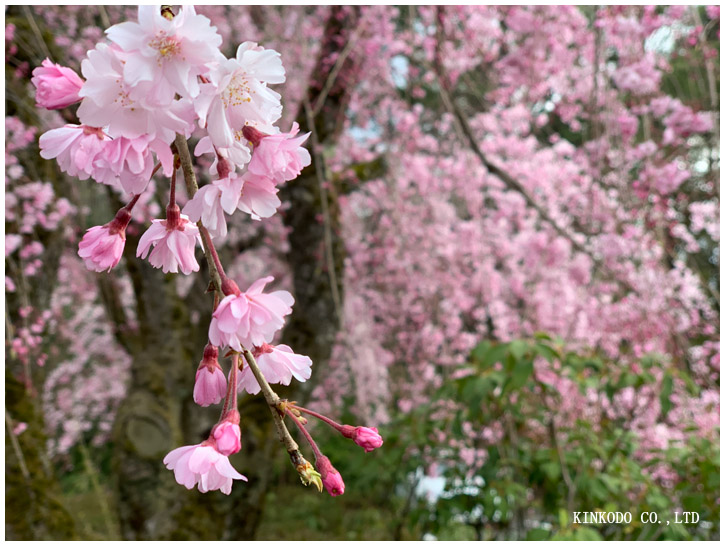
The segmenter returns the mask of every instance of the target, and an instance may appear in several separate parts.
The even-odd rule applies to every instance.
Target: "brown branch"
[[[249,350],[245,348],[243,354],[247,362],[261,389],[261,391],[271,411],[277,432],[279,441],[283,444],[290,455],[292,461],[296,466],[296,458],[301,456],[298,445],[292,437],[283,420],[283,414],[278,410],[281,400],[277,394],[273,391],[257,364],[253,355]]]
[[[557,435],[553,417],[548,424],[550,438],[557,455],[561,469],[562,477],[568,489],[567,500],[567,506],[570,513],[573,509],[573,505],[576,488],[573,482],[567,466],[560,446],[557,439]]]
[[[193,198],[198,190],[198,186],[195,175],[193,165],[186,138],[178,133],[175,140],[175,145],[180,161],[183,172],[189,199]],[[205,238],[202,238],[202,244],[205,256],[210,272],[211,280],[219,294],[222,294],[221,283],[221,278],[214,263],[211,251]],[[204,227],[200,219],[197,224],[200,228]]]

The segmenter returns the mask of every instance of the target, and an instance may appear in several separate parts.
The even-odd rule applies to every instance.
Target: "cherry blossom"
[[[271,177],[277,184],[296,178],[304,167],[311,163],[311,158],[309,152],[301,146],[307,139],[310,133],[295,138],[299,131],[299,125],[295,122],[289,133],[280,133],[273,135],[264,135],[252,127],[245,127],[243,131],[245,136],[254,146],[254,152],[248,168],[250,173],[260,176]]]
[[[377,428],[373,427],[355,427],[353,432],[350,437],[353,439],[356,444],[364,448],[367,453],[382,446],[383,444],[383,440],[379,433]]]
[[[194,255],[194,249],[198,239],[200,242],[199,229],[184,215],[180,215],[177,220],[162,219],[154,219],[148,230],[144,233],[139,241],[137,252],[137,257],[144,259],[148,256],[149,263],[153,266],[161,269],[166,273],[171,272],[176,274],[179,270],[186,275],[199,270],[199,265]]]
[[[189,135],[193,126],[193,109],[191,103],[186,100],[173,101],[170,105],[159,105],[154,102],[153,83],[141,81],[133,87],[126,83],[123,76],[124,66],[130,54],[100,42],[95,49],[88,52],[88,57],[81,63],[81,69],[86,81],[79,94],[83,99],[78,111],[78,117],[83,123],[99,127],[107,127],[107,133],[112,137],[126,137],[132,139],[147,135],[153,140],[157,137],[167,144],[173,141],[176,133]]]
[[[231,492],[232,485],[234,480],[248,481],[246,477],[238,473],[231,465],[227,456],[219,452],[211,442],[207,441],[200,444],[176,448],[166,455],[163,461],[167,468],[174,471],[175,480],[189,490],[198,484],[198,490],[203,493],[210,491],[219,490],[228,496]]]
[[[202,407],[206,407],[210,405],[219,403],[225,396],[227,388],[227,383],[226,378],[217,360],[218,354],[218,349],[208,343],[204,350],[204,354],[196,373],[193,395],[194,401]]]
[[[217,450],[223,455],[229,456],[240,451],[241,447],[241,441],[240,437],[241,433],[239,424],[229,420],[225,420],[214,428],[212,435],[216,441],[217,445]],[[239,415],[237,411],[235,420],[239,421]]]
[[[38,106],[49,109],[55,109],[64,108],[80,101],[79,92],[83,85],[83,81],[72,69],[51,62],[49,59],[45,59],[40,66],[33,71],[32,83],[36,88],[36,102]]]
[[[290,314],[294,299],[288,291],[277,291],[267,294],[262,293],[267,283],[274,281],[274,277],[265,277],[254,282],[246,292],[238,294],[229,294],[220,303],[213,315],[209,330],[209,340],[216,346],[228,346],[237,351],[242,351],[243,347],[260,346],[264,343],[271,342],[275,333],[284,326],[284,316]]]
[[[325,456],[318,456],[316,462],[316,470],[320,473],[322,481],[326,489],[331,496],[338,496],[344,494],[345,485],[340,474],[332,465],[329,459]]]
[[[209,82],[201,85],[201,93],[194,103],[202,127],[206,127],[212,143],[219,148],[231,148],[239,138],[245,125],[252,125],[273,132],[272,124],[278,120],[282,112],[279,94],[268,88],[266,84],[277,84],[285,82],[285,73],[279,55],[276,51],[263,49],[252,42],[245,42],[238,47],[236,57],[222,60],[216,68],[210,71]]]
[[[303,383],[310,378],[312,362],[310,358],[306,356],[295,354],[289,346],[285,345],[272,346],[266,343],[254,349],[254,353],[260,369],[269,383],[276,384],[289,385],[293,377]],[[238,390],[244,390],[252,395],[260,392],[260,387],[250,368],[246,366],[238,375]]]
[[[225,237],[227,233],[227,226],[224,213],[231,215],[237,207],[241,195],[244,179],[231,172],[227,177],[215,181],[201,188],[192,199],[183,207],[183,213],[187,215],[192,222],[202,221],[213,237]]]
[[[248,171],[242,177],[244,182],[241,195],[238,206],[239,210],[248,213],[255,220],[260,220],[263,218],[268,218],[274,215],[281,202],[277,195],[278,189],[272,179],[266,176],[255,175]]]
[[[97,156],[104,148],[105,142],[110,140],[104,133],[102,129],[83,125],[68,124],[63,127],[47,131],[39,138],[40,154],[45,160],[55,158],[61,170],[82,180],[88,179],[94,172],[94,162]]]
[[[110,27],[106,32],[110,40],[126,52],[135,53],[125,57],[123,76],[126,83],[133,87],[142,82],[151,82],[152,102],[164,105],[171,104],[176,93],[193,98],[199,94],[198,76],[205,74],[210,65],[218,61],[221,38],[206,16],[197,15],[193,6],[183,6],[172,20],[163,16],[157,6],[146,5],[138,7],[138,22],[127,21]]]

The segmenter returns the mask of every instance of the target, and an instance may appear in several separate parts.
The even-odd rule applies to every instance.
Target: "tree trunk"
[[[30,396],[24,385],[20,383],[10,371],[7,366],[6,373],[5,487],[5,534],[7,540],[78,540],[74,521],[58,499],[60,492],[56,478],[43,460],[46,439],[43,430],[42,418],[35,409],[35,402]],[[27,429],[16,437],[10,427],[20,422],[27,423]]]

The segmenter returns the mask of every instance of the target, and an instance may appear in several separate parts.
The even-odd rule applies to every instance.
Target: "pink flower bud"
[[[325,456],[319,456],[316,461],[316,468],[322,479],[323,484],[328,492],[332,496],[338,496],[344,493],[345,486],[340,474],[332,465],[329,459]]]
[[[356,444],[364,448],[366,453],[383,446],[383,439],[378,433],[377,428],[373,427],[356,427],[353,439]]]
[[[351,439],[358,445],[364,448],[367,453],[382,446],[383,442],[382,438],[378,433],[377,428],[373,427],[355,427],[348,425],[343,425],[339,430],[344,437]]]
[[[239,452],[241,448],[241,433],[239,425],[230,421],[225,421],[214,427],[213,436],[216,442],[217,451],[223,455],[227,456]]]
[[[44,59],[41,67],[37,67],[33,72],[32,82],[36,88],[36,102],[38,106],[48,109],[58,109],[66,107],[80,101],[79,92],[84,83],[82,79],[71,69],[51,62],[49,59]]]
[[[211,344],[207,344],[204,351],[204,355],[196,373],[195,384],[193,394],[194,401],[201,406],[204,407],[220,402],[224,397],[226,393],[226,378],[217,360],[218,354],[218,349]]]

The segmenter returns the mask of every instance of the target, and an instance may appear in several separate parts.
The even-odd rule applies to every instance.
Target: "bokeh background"
[[[109,25],[135,17],[135,7],[6,7],[5,331],[6,335],[6,538],[24,539],[719,539],[719,7],[273,6],[198,7],[219,28],[227,55],[247,39],[281,52],[285,68],[283,131],[296,121],[309,132],[313,164],[281,191],[281,213],[259,223],[235,214],[221,258],[241,286],[270,273],[298,302],[281,339],[314,360],[312,379],[279,390],[280,394],[347,423],[379,427],[385,446],[369,454],[320,425],[311,430],[346,482],[346,493],[337,499],[302,486],[276,438],[262,397],[241,397],[243,449],[231,462],[251,480],[226,495],[185,490],[160,461],[171,448],[205,439],[219,409],[195,407],[191,393],[210,318],[205,264],[197,276],[166,276],[134,257],[137,238],[162,208],[167,181],[159,179],[136,208],[124,259],[110,274],[87,273],[75,250],[85,229],[109,221],[122,196],[95,182],[72,180],[38,155],[39,134],[74,119],[73,108],[53,113],[35,108],[30,73],[45,57],[79,71],[81,60]],[[575,511],[631,511],[632,524],[577,524]],[[697,512],[698,524],[674,524],[674,512]],[[644,512],[655,512],[671,525],[641,524]],[[202,182],[209,180],[203,162],[196,170]]]

